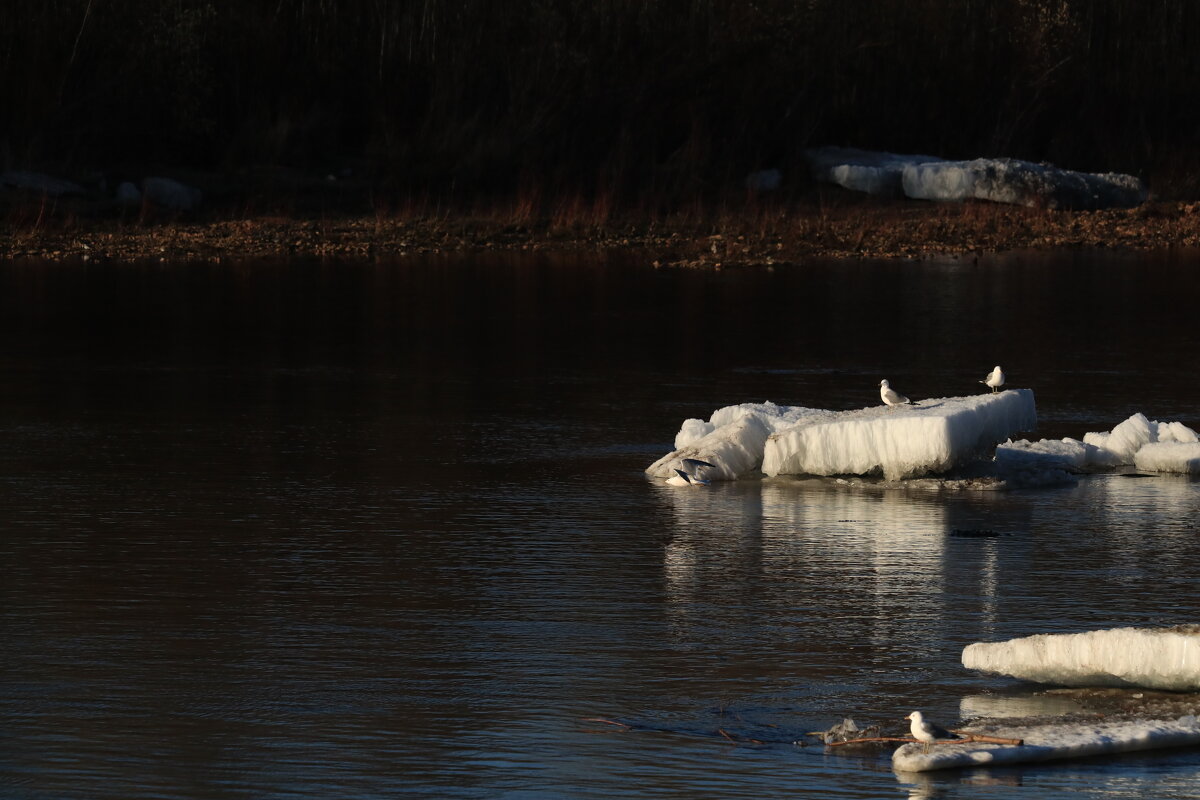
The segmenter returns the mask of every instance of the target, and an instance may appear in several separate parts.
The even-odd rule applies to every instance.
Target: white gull
[[[892,389],[888,380],[885,379],[880,382],[880,393],[882,401],[889,406],[901,405],[910,403],[909,399]]]
[[[980,382],[992,388],[993,393],[997,391],[999,387],[1003,386],[1005,382],[1005,375],[998,364],[988,375],[985,380]]]
[[[715,466],[708,462],[697,459],[686,458],[681,461],[682,468],[674,468],[676,474],[667,479],[668,484],[676,486],[701,486],[708,485],[710,481],[700,476],[699,470],[703,468],[711,468]]]
[[[924,718],[922,712],[914,711],[904,718],[911,721],[910,730],[913,737],[924,745],[926,751],[936,740],[954,740],[962,737]]]

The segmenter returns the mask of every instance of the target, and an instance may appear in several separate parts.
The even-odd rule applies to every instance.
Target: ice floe
[[[1200,691],[1200,627],[1153,628],[1119,628],[1071,634],[1043,634],[993,643],[974,643],[963,649],[962,658],[963,667],[1035,682],[1065,686],[1133,686],[1174,691]]]
[[[1017,474],[1021,472],[1056,468],[1077,471],[1092,468],[1108,468],[1132,465],[1147,471],[1186,473],[1200,473],[1200,438],[1194,430],[1180,422],[1160,422],[1151,420],[1141,413],[1136,413],[1107,432],[1088,432],[1081,441],[1071,438],[1035,442],[1010,440],[996,447],[995,460],[1001,472]]]
[[[685,421],[675,439],[675,449],[645,470],[652,476],[669,478],[687,457],[714,464],[707,477],[719,480],[734,479],[761,470],[764,474],[853,475],[881,474],[889,480],[948,470],[1012,435],[1036,427],[1036,412],[1032,390],[1018,389],[993,394],[923,400],[919,404],[891,407],[885,405],[844,412],[761,403],[725,407],[716,411],[708,421],[693,419]]]
[[[863,475],[880,473],[889,480],[947,471],[1011,436],[1010,432],[1036,428],[1036,410],[1032,390],[1017,389],[993,394],[924,400],[917,404],[891,407],[879,406],[827,416],[810,416],[767,438],[761,469],[768,477],[783,474],[834,475]]]
[[[848,189],[884,196],[906,196],[916,199],[953,202],[974,199],[1020,205],[1053,208],[1094,209],[1116,207],[1134,207],[1145,201],[1147,193],[1144,183],[1135,176],[1112,173],[1085,173],[1009,158],[982,158],[960,161],[951,161],[927,155],[909,155],[836,147],[820,147],[805,152],[815,179],[840,185]]]
[[[1177,719],[1076,722],[1017,725],[1009,723],[970,726],[958,730],[963,733],[1023,740],[1019,746],[978,742],[937,744],[927,750],[922,744],[905,744],[893,752],[893,767],[899,772],[917,772],[960,767],[971,767],[1079,758],[1200,744],[1200,720],[1188,714]]]

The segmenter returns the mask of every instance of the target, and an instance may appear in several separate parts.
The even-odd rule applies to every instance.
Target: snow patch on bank
[[[904,194],[910,198],[948,202],[975,199],[1007,204],[1063,209],[1091,210],[1116,207],[1125,208],[1137,206],[1146,200],[1146,189],[1137,177],[1112,173],[1096,174],[1070,171],[1046,164],[1040,164],[1005,158],[999,159],[982,158],[968,161],[910,164],[903,169],[902,184]]]
[[[971,199],[1036,207],[1075,209],[1127,208],[1139,205],[1147,199],[1146,185],[1135,176],[1113,173],[1087,173],[1061,169],[1053,165],[1035,163],[1009,158],[982,158],[960,161],[950,161],[932,156],[898,154],[837,147],[820,147],[805,152],[815,180],[838,184],[848,189],[881,196],[905,196],[916,199],[946,202],[958,202]]]
[[[834,183],[850,190],[864,192],[872,195],[900,197],[903,193],[903,175],[906,168],[924,163],[942,161],[936,157],[921,155],[904,155],[837,147],[823,147],[807,151],[806,155],[814,178],[819,181]]]

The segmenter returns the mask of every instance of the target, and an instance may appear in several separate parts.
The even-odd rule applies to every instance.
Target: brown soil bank
[[[12,213],[0,229],[0,258],[120,260],[151,259],[168,261],[279,257],[386,257],[420,253],[514,250],[637,248],[658,265],[711,268],[797,263],[816,258],[919,258],[974,255],[1018,249],[1083,248],[1157,248],[1200,245],[1200,203],[1151,203],[1135,209],[1085,212],[1049,211],[983,203],[945,204],[859,202],[840,198],[837,203],[786,205],[751,204],[737,210],[679,212],[648,219],[578,209],[551,219],[531,218],[517,210],[485,213],[409,212],[365,215],[343,214],[306,218],[267,216],[207,220],[130,218],[126,219],[43,218],[34,212]]]

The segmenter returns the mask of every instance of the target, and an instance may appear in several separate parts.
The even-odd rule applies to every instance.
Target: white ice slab
[[[703,476],[711,480],[732,480],[758,470],[762,462],[765,442],[771,433],[790,426],[802,418],[828,416],[835,412],[801,407],[781,406],[766,402],[725,407],[715,411],[707,422],[699,419],[686,419],[675,439],[675,450],[649,466],[645,472],[656,477],[669,478],[684,458],[701,459],[715,466]]]
[[[941,769],[1069,759],[1200,744],[1200,720],[1191,715],[1172,720],[1140,720],[1067,724],[1050,724],[1029,726],[1001,725],[976,726],[959,730],[989,736],[1024,740],[1021,746],[980,743],[935,744],[927,750],[920,744],[904,744],[893,753],[893,767],[900,772],[919,772]]]
[[[1195,474],[1200,473],[1200,443],[1164,442],[1149,443],[1139,449],[1134,458],[1135,465],[1139,470],[1176,473]]]
[[[1119,628],[1072,634],[1042,634],[995,643],[975,643],[964,648],[961,659],[964,667],[1041,683],[1065,686],[1134,686],[1173,691],[1200,691],[1200,628],[1190,626],[1171,628]]]
[[[1137,177],[1110,173],[1096,174],[1064,170],[1048,164],[1039,164],[1006,158],[981,158],[968,161],[936,161],[909,164],[904,167],[901,179],[904,194],[911,198],[941,201],[958,201],[976,199],[1011,204],[1052,208],[1094,209],[1137,206],[1146,200],[1146,187]]]
[[[910,406],[881,406],[806,418],[766,439],[762,470],[765,474],[860,475],[881,473],[889,480],[945,471],[1018,432],[1036,427],[1036,413],[1033,392],[1027,388],[963,397],[928,399]]]

